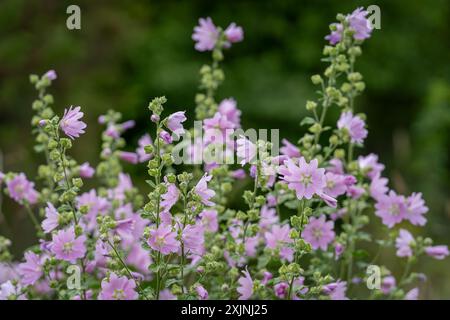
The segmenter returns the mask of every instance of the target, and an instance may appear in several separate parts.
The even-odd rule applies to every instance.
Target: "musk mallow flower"
[[[26,261],[20,264],[19,263],[17,270],[21,277],[21,283],[24,285],[34,285],[43,275],[43,265],[44,259],[35,253],[31,251],[27,251],[24,255]]]
[[[265,236],[266,246],[271,249],[280,249],[280,257],[288,261],[292,261],[293,257],[294,250],[287,245],[294,241],[289,237],[290,229],[289,225],[285,224],[284,226],[274,225],[270,232],[266,232],[264,236]]]
[[[391,228],[396,224],[400,222],[405,218],[406,214],[406,202],[404,196],[398,195],[392,190],[388,194],[380,198],[375,205],[376,210],[374,214],[382,219],[382,223]]]
[[[449,255],[449,251],[447,246],[445,245],[440,245],[438,246],[429,246],[425,248],[425,252],[427,255],[439,260],[441,260],[445,258],[445,257]]]
[[[73,263],[76,259],[84,257],[86,252],[86,245],[85,247],[86,235],[81,235],[77,237],[75,233],[73,225],[65,230],[61,230],[54,234],[53,235],[51,245],[51,251],[57,259],[68,261]]]
[[[23,292],[22,287],[18,284],[14,285],[11,281],[8,281],[0,285],[0,300],[28,300]]]
[[[289,284],[285,282],[280,282],[274,286],[274,292],[277,297],[281,299],[282,299],[286,298],[287,294],[288,294]]]
[[[218,107],[218,112],[222,115],[226,117],[228,121],[234,124],[234,127],[239,127],[240,125],[240,121],[241,111],[237,108],[237,104],[235,99],[231,98],[229,98],[221,101]]]
[[[170,133],[164,130],[162,130],[159,135],[159,136],[163,141],[166,144],[171,144],[173,141],[173,139]]]
[[[354,36],[353,34],[354,39],[359,40],[363,40],[369,38],[372,32],[372,28],[370,22],[366,17],[369,13],[361,7],[354,10],[351,14],[347,16],[347,20],[349,23],[350,28],[354,30]]]
[[[419,296],[419,289],[417,288],[413,288],[405,294],[405,300],[418,300]]]
[[[171,183],[170,182],[167,186],[167,192],[161,195],[162,200],[160,203],[160,205],[164,212],[168,212],[176,203],[179,199],[180,193],[178,189],[175,184]]]
[[[381,283],[381,291],[386,295],[390,293],[395,289],[396,285],[396,279],[392,276],[386,276],[388,277],[384,277]]]
[[[13,178],[6,182],[6,184],[10,197],[19,203],[23,203],[25,201],[31,204],[36,204],[38,197],[38,192],[34,188],[34,183],[29,181],[26,177],[24,173],[20,173],[13,177]]]
[[[132,152],[120,151],[119,154],[119,158],[124,161],[133,164],[137,164],[138,162],[138,156],[136,153]]]
[[[208,291],[201,285],[197,285],[195,288],[197,294],[199,299],[202,300],[207,300],[208,298]]]
[[[79,169],[79,174],[81,178],[92,178],[95,172],[95,169],[91,167],[89,163],[87,162],[86,162],[82,164]]]
[[[235,43],[240,42],[243,40],[244,36],[244,32],[242,28],[242,27],[236,25],[236,23],[232,22],[227,28],[224,32],[227,39],[230,43]]]
[[[183,134],[184,134],[185,130],[182,124],[187,119],[184,112],[179,111],[172,114],[168,117],[167,124],[167,128],[169,129],[175,134],[179,137]]]
[[[241,160],[240,163],[243,167],[246,163],[252,163],[256,160],[257,152],[257,146],[252,142],[243,136],[242,135],[236,140],[237,146],[237,155],[240,160]]]
[[[298,167],[291,158],[284,162],[284,166],[279,167],[279,172],[282,176],[281,178],[288,184],[288,188],[295,191],[298,199],[311,199],[314,194],[321,194],[326,185],[325,176],[325,169],[321,168],[318,168],[318,160],[314,159],[309,163],[307,163],[303,156],[299,160]]]
[[[372,181],[371,181],[369,189],[371,197],[376,200],[378,200],[385,196],[388,191],[389,190],[387,186],[388,182],[388,179],[380,176],[379,172],[377,175],[373,177]]]
[[[298,158],[301,156],[299,148],[290,142],[286,139],[282,139],[282,144],[284,145],[280,148],[280,152],[281,154],[291,158]]]
[[[351,143],[357,143],[362,144],[368,133],[365,127],[365,122],[358,116],[354,116],[350,110],[341,114],[340,118],[337,123],[337,127],[340,129],[346,129],[351,139]]]
[[[138,141],[138,148],[136,149],[136,153],[138,156],[138,160],[140,163],[145,162],[151,159],[152,158],[152,154],[147,154],[145,151],[145,147],[152,144],[153,143],[151,138],[150,135],[146,134],[145,133]]]
[[[52,70],[48,70],[44,75],[44,77],[46,77],[50,80],[52,81],[57,79],[57,74],[55,70],[51,69]]]
[[[406,199],[406,210],[405,219],[409,220],[413,225],[417,225],[421,226],[425,225],[427,220],[423,215],[428,212],[428,208],[425,204],[424,200],[422,198],[422,193],[414,193]]]
[[[334,45],[339,42],[340,42],[342,38],[343,26],[341,23],[335,23],[333,24],[332,25],[332,30],[330,34],[324,38],[330,42],[330,44]]]
[[[347,282],[338,280],[337,282],[327,284],[327,285],[323,286],[323,291],[329,296],[331,300],[348,300],[347,296],[346,298]]]
[[[53,230],[57,228],[59,224],[59,216],[58,212],[51,202],[47,202],[47,206],[45,209],[45,218],[41,223],[44,233],[49,233]]]
[[[302,238],[309,242],[314,250],[320,249],[327,250],[328,245],[333,241],[335,237],[334,226],[334,221],[326,221],[325,215],[322,215],[318,218],[312,216],[302,232]]]
[[[60,128],[66,135],[72,139],[77,138],[82,134],[86,132],[84,130],[87,125],[83,121],[79,120],[83,117],[84,113],[80,111],[81,107],[78,106],[74,108],[74,110],[72,106],[68,109],[69,110],[65,109],[63,117],[60,122]]]
[[[326,194],[332,197],[336,197],[341,195],[343,194],[347,191],[346,176],[330,172],[326,172],[325,175],[326,187],[325,185],[324,191]]]
[[[218,221],[218,214],[216,210],[210,209],[205,209],[200,213],[199,217],[201,218],[201,222],[206,232],[217,232],[219,228]]]
[[[157,228],[150,231],[150,236],[148,240],[148,244],[152,249],[160,252],[164,255],[171,253],[179,252],[180,244],[176,238],[177,236],[176,232],[172,231],[172,227],[170,225],[162,224]]]
[[[204,231],[203,226],[199,224],[193,225],[188,224],[183,230],[181,235],[181,239],[183,242],[186,253],[192,253],[198,255],[203,254],[204,248]]]
[[[205,18],[199,18],[199,25],[194,28],[194,32],[192,38],[196,43],[194,48],[198,51],[212,51],[214,48],[219,36],[219,32],[217,28],[210,17]]]
[[[410,257],[413,255],[413,251],[412,246],[415,242],[415,241],[411,233],[404,229],[400,229],[399,234],[395,241],[395,245],[397,249],[396,254],[399,257]]]
[[[372,179],[378,175],[384,170],[385,166],[382,164],[378,162],[378,156],[372,153],[366,156],[359,156],[358,159],[358,164],[360,169],[371,179]]]
[[[215,196],[215,191],[211,189],[209,189],[207,184],[212,178],[212,176],[211,176],[206,173],[205,173],[194,188],[194,192],[201,198],[201,202],[207,206],[211,206],[215,204],[208,199],[210,199]]]
[[[99,295],[99,300],[135,300],[138,298],[138,294],[135,289],[136,285],[135,281],[124,276],[118,276],[114,273],[111,273],[108,278],[103,279],[101,285],[101,291]]]
[[[243,271],[242,272],[244,276],[241,276],[238,280],[239,286],[237,289],[237,291],[240,295],[238,299],[241,300],[247,300],[252,296],[253,292],[253,281],[247,269]]]

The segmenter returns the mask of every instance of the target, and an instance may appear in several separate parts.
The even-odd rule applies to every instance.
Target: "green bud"
[[[320,75],[316,74],[317,75],[313,75],[311,78],[311,80],[314,85],[318,85],[322,83],[323,81],[323,80]]]
[[[312,101],[307,101],[306,105],[306,109],[309,111],[311,111],[315,109],[316,109],[317,105],[317,103]]]
[[[80,188],[83,186],[83,182],[81,178],[73,178],[72,181],[72,183],[75,187]]]

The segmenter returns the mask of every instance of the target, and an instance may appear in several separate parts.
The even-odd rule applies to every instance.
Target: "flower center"
[[[395,205],[391,205],[390,210],[391,215],[396,216],[398,216],[400,213],[400,209],[398,205],[394,204]]]
[[[322,230],[320,229],[315,228],[314,230],[313,228],[313,235],[318,241],[322,236]]]
[[[327,183],[327,188],[331,189],[335,186],[335,182],[331,180],[328,180]]]
[[[113,294],[113,298],[117,300],[124,300],[125,298],[125,294],[123,289],[115,289]]]
[[[72,252],[73,248],[73,242],[68,242],[63,245],[63,249],[64,253],[69,254]]]
[[[156,242],[157,246],[162,247],[165,243],[165,238],[161,236],[157,236],[156,238]]]
[[[310,185],[312,182],[312,176],[309,174],[301,174],[301,176],[300,181],[306,186]]]

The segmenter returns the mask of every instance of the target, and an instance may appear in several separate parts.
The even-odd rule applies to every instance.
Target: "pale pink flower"
[[[389,190],[387,186],[388,182],[388,179],[380,176],[379,172],[378,174],[374,176],[371,182],[370,187],[370,194],[372,198],[378,201],[380,199],[385,196],[388,191]]]
[[[57,259],[68,261],[72,263],[76,261],[76,259],[84,257],[86,252],[86,245],[85,247],[86,236],[82,235],[76,237],[73,225],[65,230],[61,230],[54,234],[53,234],[51,246],[51,251]]]
[[[228,98],[221,101],[218,107],[218,112],[227,118],[228,121],[234,124],[234,127],[239,127],[240,125],[240,121],[241,111],[237,108],[237,104],[235,99],[231,98]]]
[[[295,191],[298,199],[311,199],[313,195],[322,193],[323,189],[326,185],[325,176],[325,169],[318,168],[318,160],[314,159],[308,164],[303,157],[300,157],[298,166],[290,159],[284,162],[285,166],[280,167],[279,171],[282,176],[281,178],[288,184],[288,188]]]
[[[302,232],[302,238],[309,242],[314,250],[320,249],[327,250],[328,245],[333,241],[335,237],[334,226],[334,221],[326,221],[325,215],[322,215],[318,218],[312,216]]]
[[[195,289],[200,300],[207,300],[208,298],[208,291],[201,285],[197,285]]]
[[[384,165],[378,162],[378,156],[372,153],[366,156],[359,156],[358,159],[358,164],[361,170],[371,179],[375,177],[383,171],[385,167]]]
[[[24,285],[34,285],[43,275],[43,265],[44,259],[38,255],[31,251],[27,251],[24,256],[26,261],[18,265],[18,271],[21,277],[21,283]]]
[[[323,190],[326,194],[332,197],[337,197],[345,193],[347,189],[346,179],[345,175],[335,174],[331,172],[326,172],[325,175],[326,186]]]
[[[79,174],[81,178],[92,178],[95,172],[94,168],[91,167],[88,162],[86,162],[82,164],[79,169]]]
[[[44,75],[44,77],[48,77],[47,78],[52,81],[57,79],[57,75],[55,71],[56,70],[50,69],[52,70],[48,70]]]
[[[381,291],[386,295],[390,293],[395,289],[396,285],[396,279],[392,276],[386,276],[388,277],[384,277],[381,283]]]
[[[158,228],[150,231],[150,236],[148,240],[148,244],[152,249],[161,252],[164,256],[172,252],[173,253],[178,252],[180,245],[179,241],[176,239],[177,233],[172,231],[172,227],[169,225],[161,224]]]
[[[45,233],[49,233],[53,230],[57,228],[59,224],[59,216],[58,212],[51,202],[47,202],[47,206],[45,209],[45,218],[42,222],[42,226],[43,230]]]
[[[234,23],[234,22],[230,24],[224,32],[227,39],[230,43],[235,43],[240,42],[242,41],[244,37],[244,33],[242,27],[238,26]]]
[[[339,281],[332,283],[328,284],[323,287],[323,291],[332,299],[330,300],[348,300],[347,296],[346,298],[347,283],[344,281],[337,280]]]
[[[236,291],[240,294],[239,299],[240,300],[247,300],[252,296],[253,292],[253,281],[248,271],[249,270],[242,271],[243,275],[245,276],[241,276],[238,280],[239,286]]]
[[[285,299],[288,293],[289,285],[289,284],[285,282],[283,282],[276,284],[274,287],[274,292],[277,297],[281,299]]]
[[[282,155],[285,155],[290,158],[298,158],[301,156],[299,148],[290,142],[286,139],[282,139],[283,148],[282,146],[280,149],[280,151]]]
[[[246,163],[250,163],[251,164],[255,162],[257,154],[257,146],[252,142],[241,135],[236,141],[237,145],[237,155],[239,159],[241,159],[240,163],[243,167]]]
[[[419,296],[419,290],[418,288],[414,288],[412,289],[406,293],[405,298],[405,300],[418,300]]]
[[[219,36],[219,32],[215,25],[210,17],[205,18],[207,19],[201,18],[199,20],[199,25],[194,28],[194,32],[192,38],[196,43],[194,48],[198,51],[212,51],[214,48]]]
[[[219,227],[218,222],[218,214],[216,210],[212,209],[204,209],[200,214],[201,221],[204,227],[205,231],[214,233],[218,231]]]
[[[182,122],[186,121],[187,119],[184,112],[179,111],[181,112],[176,112],[172,114],[168,117],[167,126],[168,130],[169,129],[175,134],[179,137],[183,134],[184,134],[185,130],[182,124]]]
[[[364,139],[367,137],[367,131],[365,128],[365,122],[358,116],[353,116],[353,112],[349,111],[341,114],[341,116],[337,123],[337,127],[340,129],[346,129],[351,139],[351,142],[354,143],[362,144]]]
[[[192,253],[196,255],[201,255],[204,251],[204,231],[203,226],[199,224],[193,225],[188,224],[182,231],[181,238],[184,244],[185,249],[185,253]]]
[[[119,158],[124,161],[133,164],[137,164],[138,162],[138,156],[136,153],[132,152],[120,151],[119,154]]]
[[[386,195],[380,198],[375,205],[376,210],[374,214],[382,219],[383,224],[391,228],[396,224],[400,222],[405,218],[406,214],[406,202],[404,196],[398,195],[392,190]]]
[[[163,210],[163,211],[167,212],[175,205],[179,198],[180,194],[179,190],[178,189],[175,184],[171,183],[169,183],[167,187],[167,192],[161,195],[162,200],[160,203],[160,205]]]
[[[204,175],[199,181],[195,187],[194,190],[197,195],[200,196],[202,203],[207,206],[211,206],[215,204],[208,199],[210,199],[215,196],[215,191],[211,189],[208,189],[208,185],[207,184],[212,178],[212,176],[211,176],[206,173]]]
[[[405,219],[409,220],[413,225],[418,225],[422,226],[426,224],[426,218],[422,216],[428,212],[428,208],[425,204],[424,200],[422,198],[422,193],[414,193],[406,199],[406,212]]]
[[[413,251],[411,245],[415,243],[415,241],[411,233],[404,229],[400,229],[399,234],[395,241],[395,245],[397,249],[396,255],[399,257],[410,257],[413,255]]]
[[[266,246],[271,249],[284,249],[280,251],[280,257],[292,262],[294,249],[288,247],[288,245],[294,241],[289,237],[290,229],[289,225],[285,224],[285,225],[281,227],[278,225],[273,226],[270,232],[265,233]]]
[[[13,178],[6,182],[6,184],[10,197],[19,203],[23,203],[25,201],[31,204],[36,204],[39,194],[34,188],[34,183],[29,181],[23,173],[20,173],[13,177]]]
[[[159,136],[163,141],[166,144],[171,144],[173,141],[173,139],[170,133],[164,130],[162,130],[159,135]]]
[[[111,273],[108,278],[103,279],[101,285],[101,291],[98,298],[100,300],[134,300],[138,299],[138,294],[135,289],[136,285],[135,281],[124,276],[121,277],[116,275],[115,273]]]
[[[427,255],[439,260],[442,260],[449,255],[449,251],[447,246],[445,245],[440,245],[438,246],[430,246],[425,248],[425,252]]]
[[[136,153],[138,156],[138,160],[140,163],[145,162],[151,159],[152,158],[152,154],[147,154],[145,151],[145,147],[152,144],[152,140],[150,136],[151,135],[145,134],[138,140],[138,146],[140,146],[136,149]]]
[[[77,138],[82,134],[86,132],[84,130],[87,125],[83,121],[79,120],[83,117],[84,113],[80,111],[81,107],[78,106],[72,109],[72,105],[69,109],[65,109],[63,117],[60,122],[60,127],[63,132],[72,139]]]

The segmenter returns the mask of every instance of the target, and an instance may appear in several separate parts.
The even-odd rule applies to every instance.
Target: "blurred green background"
[[[77,140],[73,151],[79,162],[97,163],[101,129],[96,122],[97,117],[109,108],[121,111],[126,119],[135,119],[139,125],[127,134],[126,139],[133,145],[140,135],[150,128],[147,105],[152,96],[167,95],[170,111],[185,109],[192,115],[200,65],[209,61],[209,54],[195,52],[191,35],[199,17],[211,16],[216,24],[225,27],[233,20],[245,29],[245,40],[226,52],[224,67],[227,79],[218,94],[218,98],[235,97],[243,112],[242,123],[247,128],[280,128],[281,134],[294,142],[304,133],[298,124],[305,114],[304,105],[306,99],[314,98],[314,89],[308,78],[324,69],[320,59],[328,24],[334,21],[337,12],[347,13],[359,6],[378,4],[381,9],[381,27],[363,47],[364,54],[357,63],[357,69],[365,76],[367,90],[356,102],[357,110],[368,114],[369,136],[363,153],[376,152],[387,166],[385,173],[390,179],[391,186],[401,193],[422,191],[430,209],[427,226],[416,232],[431,236],[437,243],[450,244],[449,152],[450,122],[450,2],[446,0],[424,1],[299,1],[291,0],[267,2],[263,1],[151,1],[93,0],[77,1],[47,0],[0,0],[0,148],[3,155],[2,165],[4,171],[23,171],[33,179],[40,156],[33,153],[33,140],[30,132],[31,104],[36,94],[28,80],[28,74],[35,73],[42,74],[49,69],[55,69],[59,75],[51,90],[56,100],[55,109],[60,113],[69,105],[80,105],[86,114],[87,133]],[[20,207],[3,198],[0,233],[13,239],[16,256],[20,259],[22,250],[33,243],[32,229]],[[424,259],[419,268],[428,274],[429,280],[422,288],[423,298],[450,298],[450,259],[438,262]],[[71,4],[79,4],[82,14],[82,29],[71,31],[66,28],[66,7]],[[144,167],[128,168],[143,181]],[[395,270],[402,268],[402,262],[396,259],[387,264]]]

